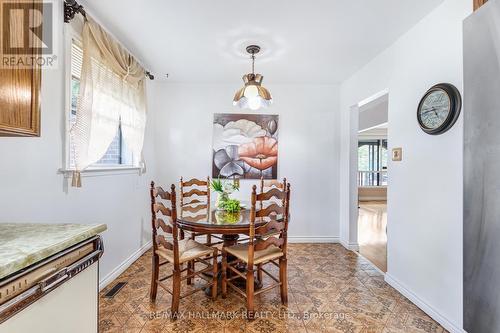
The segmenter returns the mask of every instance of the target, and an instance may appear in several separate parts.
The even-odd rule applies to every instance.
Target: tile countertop
[[[0,223],[0,279],[18,271],[67,248],[96,235],[106,230],[107,226],[104,224],[85,225],[81,224],[36,224],[14,223]]]

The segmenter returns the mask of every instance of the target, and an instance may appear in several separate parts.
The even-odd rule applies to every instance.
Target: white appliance
[[[89,333],[98,331],[98,261],[103,252],[101,239],[98,235],[67,249],[0,281],[0,333],[68,333]]]

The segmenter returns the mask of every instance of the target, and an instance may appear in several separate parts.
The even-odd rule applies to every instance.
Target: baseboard
[[[114,280],[128,268],[135,261],[142,255],[152,247],[152,241],[149,241],[140,248],[119,265],[113,271],[106,275],[103,279],[99,281],[99,290],[103,289],[110,283]]]
[[[388,273],[385,273],[385,281],[395,289],[407,298],[417,306],[428,315],[435,320],[440,324],[447,330],[452,333],[466,333],[464,330],[441,314],[434,308],[425,301],[420,298],[402,283]]]
[[[357,243],[350,243],[343,240],[339,240],[340,244],[344,246],[347,249],[351,251],[359,251],[359,244]]]
[[[331,236],[288,236],[287,238],[289,243],[339,243],[339,237]]]

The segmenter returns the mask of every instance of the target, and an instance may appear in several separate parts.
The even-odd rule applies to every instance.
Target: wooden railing
[[[381,170],[377,171],[358,171],[358,186],[387,186],[388,177],[387,170]]]

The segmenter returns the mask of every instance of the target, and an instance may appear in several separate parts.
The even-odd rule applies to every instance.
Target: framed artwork
[[[213,141],[212,178],[218,178],[259,179],[262,177],[265,179],[277,179],[278,155],[278,133],[279,115],[257,114],[214,114],[213,129]]]

